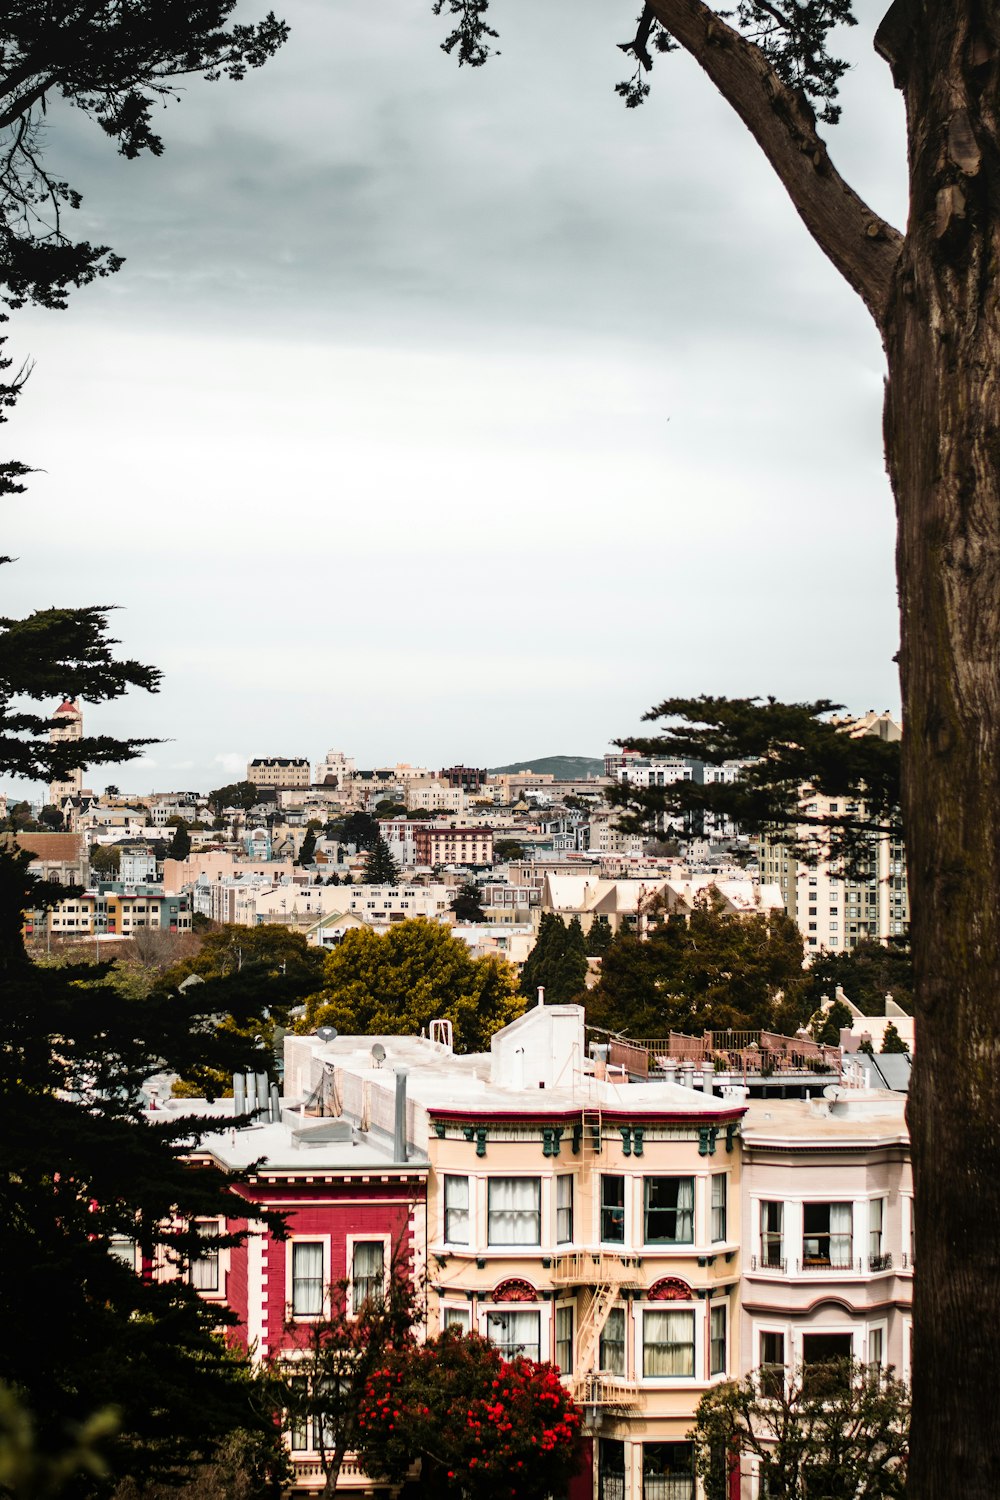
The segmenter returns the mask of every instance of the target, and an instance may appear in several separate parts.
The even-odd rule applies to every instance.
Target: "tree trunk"
[[[889,13],[896,32],[883,47],[905,96],[909,125],[911,217],[884,325],[889,370],[885,418],[887,457],[897,503],[903,709],[903,791],[916,982],[917,1033],[910,1116],[916,1189],[913,1414],[909,1495],[915,1500],[993,1500],[1000,1488],[1000,1344],[993,1321],[1000,1297],[1000,937],[1000,449],[1000,148],[998,140],[998,7],[994,0],[938,5],[916,0]]]

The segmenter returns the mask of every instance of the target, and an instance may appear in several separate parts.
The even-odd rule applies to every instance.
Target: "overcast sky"
[[[87,712],[88,730],[162,737],[147,763],[86,778],[139,790],[213,786],[242,773],[247,757],[348,751],[362,763],[489,764],[552,753],[599,754],[663,696],[704,692],[834,698],[860,710],[898,704],[892,504],[880,447],[883,356],[863,308],[812,244],[744,129],[683,54],[658,59],[649,103],[629,112],[614,95],[636,0],[494,0],[503,53],[482,70],[459,69],[438,47],[446,28],[425,0],[288,0],[292,36],[277,59],[239,85],[194,83],[160,116],[165,156],[122,162],[97,127],[65,109],[51,112],[50,163],[84,193],[79,232],[127,255],[120,275],[75,295],[68,312],[18,314],[11,326],[13,353],[37,364],[6,435],[11,453],[44,469],[7,509],[4,611],[113,602],[123,651],[162,667],[164,689]],[[826,131],[835,161],[879,212],[901,223],[906,188],[901,108],[869,41],[883,7],[860,1],[841,126]]]

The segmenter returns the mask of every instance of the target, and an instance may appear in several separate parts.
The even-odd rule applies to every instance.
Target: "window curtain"
[[[852,1261],[852,1205],[848,1203],[832,1203],[830,1207],[830,1261],[832,1266],[849,1266]]]
[[[467,1177],[455,1176],[445,1176],[445,1237],[450,1243],[469,1244],[469,1183]]]
[[[294,1316],[317,1316],[323,1312],[323,1243],[299,1243],[293,1246],[293,1285],[292,1308]]]
[[[538,1179],[527,1178],[523,1179],[492,1179],[489,1185],[489,1240],[491,1244],[508,1245],[536,1245],[540,1243],[540,1183]]]
[[[512,1359],[520,1353],[537,1362],[540,1357],[540,1315],[538,1311],[505,1311],[489,1313],[487,1321],[487,1333],[491,1341],[496,1344],[506,1359]]]
[[[601,1336],[599,1357],[601,1370],[612,1375],[625,1376],[625,1308],[616,1307],[611,1310]]]
[[[367,1299],[380,1300],[384,1290],[384,1248],[381,1241],[355,1243],[353,1253],[353,1310],[357,1314]]]
[[[190,1270],[190,1284],[196,1291],[219,1291],[219,1250],[211,1242],[219,1237],[218,1225],[213,1224],[198,1225],[198,1234],[206,1243],[198,1257],[192,1260]]]
[[[694,1375],[695,1314],[691,1311],[648,1311],[644,1313],[643,1330],[643,1372],[646,1377],[663,1378]]]
[[[694,1190],[694,1181],[690,1177],[678,1180],[677,1197],[676,1239],[680,1243],[693,1242]]]

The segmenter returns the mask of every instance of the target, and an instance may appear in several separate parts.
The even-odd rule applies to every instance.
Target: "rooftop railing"
[[[747,1031],[707,1031],[698,1036],[674,1032],[663,1038],[649,1038],[610,1042],[609,1062],[622,1062],[631,1073],[646,1076],[650,1073],[662,1074],[670,1064],[682,1068],[686,1065],[699,1069],[708,1061],[716,1072],[729,1072],[747,1075],[769,1076],[776,1073],[803,1072],[831,1073],[840,1078],[843,1066],[840,1048],[801,1037],[789,1037],[763,1030]]]

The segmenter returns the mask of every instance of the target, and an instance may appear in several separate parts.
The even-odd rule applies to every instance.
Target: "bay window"
[[[540,1313],[536,1310],[503,1310],[490,1310],[487,1317],[487,1336],[498,1348],[505,1359],[510,1360],[520,1354],[534,1361],[540,1360]]]
[[[556,1177],[556,1241],[561,1244],[571,1242],[574,1236],[573,1217],[574,1210],[573,1193],[573,1177],[569,1173]]]
[[[694,1179],[689,1177],[646,1177],[644,1181],[644,1239],[646,1244],[692,1244],[694,1237]]]
[[[710,1306],[710,1360],[709,1371],[710,1375],[725,1374],[727,1365],[727,1307],[725,1303]]]
[[[727,1240],[727,1174],[713,1174],[711,1181],[711,1241],[720,1242]]]
[[[555,1363],[562,1374],[572,1374],[573,1366],[573,1308],[571,1304],[557,1307],[555,1315]]]
[[[444,1228],[445,1241],[455,1244],[469,1244],[469,1177],[447,1175],[444,1179],[444,1201],[445,1205]]]
[[[625,1178],[621,1175],[601,1174],[601,1241],[605,1243],[625,1243]]]
[[[805,1203],[803,1207],[803,1269],[824,1268],[836,1270],[851,1270],[853,1262],[853,1211],[851,1203]]]
[[[626,1372],[625,1353],[625,1309],[621,1305],[611,1309],[600,1337],[599,1354],[599,1369],[604,1373],[624,1377]]]
[[[488,1244],[494,1246],[540,1245],[540,1216],[541,1185],[539,1178],[491,1178],[488,1187]]]
[[[643,1374],[645,1378],[660,1379],[695,1376],[695,1311],[667,1309],[644,1309],[642,1319],[643,1341]]]

